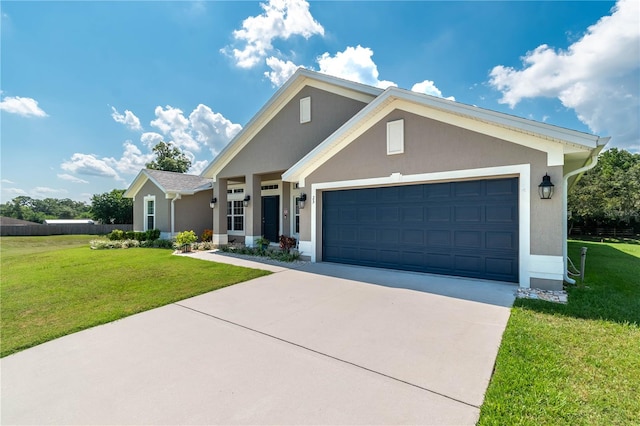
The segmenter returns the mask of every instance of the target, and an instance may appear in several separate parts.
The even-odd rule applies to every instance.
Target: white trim
[[[217,245],[227,245],[228,243],[228,236],[225,232],[225,234],[213,234],[212,237],[212,244]]]
[[[300,98],[300,123],[302,124],[306,123],[311,122],[311,97]]]
[[[548,279],[562,281],[564,276],[564,260],[563,256],[535,255],[530,255],[530,274],[532,278]]]
[[[399,120],[391,121],[386,123],[387,137],[387,155],[404,154],[404,119]]]
[[[311,241],[312,241],[310,257],[312,262],[317,262],[317,245],[322,243],[318,239],[317,230],[318,210],[316,200],[319,191],[326,190],[399,185],[400,184],[415,184],[442,181],[451,181],[476,178],[484,178],[502,176],[517,176],[519,180],[519,286],[525,288],[529,288],[531,275],[530,264],[531,260],[530,249],[530,222],[531,200],[530,188],[531,182],[531,168],[530,164],[491,167],[476,169],[459,170],[409,175],[403,175],[395,173],[387,177],[382,177],[331,182],[315,183],[311,185]]]
[[[156,222],[157,214],[157,205],[156,196],[149,194],[143,198],[143,231],[148,231],[148,217],[153,216],[154,228],[157,228],[157,220]],[[153,201],[153,214],[151,215],[148,212],[148,201]]]
[[[314,245],[312,241],[307,241],[299,240],[298,243],[298,250],[300,254],[300,255],[307,256],[314,251],[313,250]]]
[[[548,166],[564,165],[564,152],[582,152],[586,154],[599,147],[602,138],[592,135],[520,118],[451,101],[391,87],[366,106],[295,164],[282,174],[284,181],[299,182],[303,186],[306,178],[323,164],[393,111],[400,110],[415,114],[500,139],[546,153]]]

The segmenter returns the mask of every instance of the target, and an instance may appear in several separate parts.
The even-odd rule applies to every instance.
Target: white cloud
[[[422,82],[414,84],[411,89],[412,91],[421,93],[442,98],[443,96],[441,92],[435,85],[433,81],[429,80],[425,80]],[[445,98],[449,100],[455,101],[455,97],[450,96]]]
[[[70,160],[66,161],[61,164],[61,168],[69,172],[84,175],[86,175],[113,178],[117,180],[122,180],[118,174],[108,163],[105,159],[98,159],[95,155],[91,154],[74,153]]]
[[[112,107],[112,117],[116,122],[121,123],[125,125],[130,129],[136,131],[141,131],[142,127],[139,118],[132,112],[126,109],[124,115],[118,112],[115,107]]]
[[[300,66],[295,64],[290,61],[284,61],[272,56],[266,59],[266,64],[272,71],[265,72],[264,74],[271,82],[274,87],[279,87],[291,77],[296,71]]]
[[[242,24],[242,28],[233,32],[235,43],[244,44],[243,48],[234,48],[228,46],[220,51],[233,57],[238,67],[249,68],[256,66],[261,60],[274,51],[273,40],[278,39],[286,40],[293,36],[299,35],[307,39],[314,35],[324,35],[324,27],[314,19],[309,10],[309,3],[304,0],[270,0],[266,3],[260,3],[264,13],[257,16],[252,16],[245,19]]]
[[[119,160],[111,157],[104,159],[105,163],[119,172],[126,174],[137,174],[141,169],[145,168],[146,164],[154,160],[155,156],[153,153],[143,154],[139,148],[130,141],[126,141],[123,145],[124,149],[122,156]]]
[[[69,181],[73,183],[77,183],[88,184],[89,182],[85,180],[76,177],[68,174],[58,174],[57,177],[63,180],[65,180]]]
[[[359,45],[355,47],[348,46],[343,52],[339,52],[333,57],[327,52],[320,56],[317,60],[320,67],[320,72],[349,80],[358,82],[381,88],[385,88],[398,85],[390,81],[379,80],[379,73],[377,67],[372,58],[374,52],[369,48],[365,48]]]
[[[636,0],[619,0],[612,10],[612,14],[604,17],[587,29],[586,34],[566,50],[556,50],[544,44],[527,53],[523,60],[523,68],[519,70],[501,65],[494,67],[490,74],[490,84],[503,93],[500,102],[515,107],[522,99],[540,97],[558,98],[564,106],[573,109],[580,120],[596,133],[608,132],[613,138],[612,143],[619,146],[640,148],[640,130],[638,124],[640,113],[640,3]]]
[[[209,161],[203,160],[201,161],[197,161],[193,162],[191,167],[188,172],[188,173],[198,175],[206,168],[209,163]]]
[[[16,188],[2,188],[2,192],[7,194],[11,196],[11,198],[18,196],[24,195],[28,195],[27,192],[22,189]]]
[[[160,142],[164,140],[164,137],[160,134],[153,132],[146,132],[142,134],[140,139],[142,143],[146,146],[151,149],[152,148]]]
[[[214,112],[207,105],[199,104],[191,113],[187,119],[181,110],[167,105],[164,109],[160,106],[155,109],[157,119],[152,121],[151,125],[159,129],[163,134],[149,132],[142,135],[141,141],[151,148],[161,140],[173,143],[176,147],[193,152],[200,152],[203,146],[208,148],[214,156],[242,129],[241,125],[233,123],[222,115]]]
[[[45,117],[48,115],[38,106],[38,102],[32,98],[30,98],[15,96],[17,97],[4,97],[0,102],[0,109],[9,113],[16,114],[26,117],[32,116],[37,117]]]
[[[13,184],[16,183],[12,181],[7,179],[2,179],[1,178],[0,183],[7,184]]]
[[[39,196],[42,197],[57,195],[66,194],[68,193],[68,191],[64,189],[56,189],[48,187],[36,187],[31,190],[32,194],[37,197]]]

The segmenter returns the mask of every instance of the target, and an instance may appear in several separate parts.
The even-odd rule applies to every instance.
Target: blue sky
[[[90,201],[91,195],[126,187],[145,164],[153,159],[151,148],[160,140],[171,141],[185,151],[194,162],[190,172],[198,174],[267,101],[284,81],[300,66],[383,88],[392,85],[452,99],[456,101],[611,138],[611,145],[637,152],[640,148],[638,120],[640,115],[640,4],[637,0],[570,2],[503,1],[441,2],[365,2],[271,0],[263,2],[236,1],[42,2],[6,1],[0,2],[1,14],[1,199],[3,203],[21,195]]]

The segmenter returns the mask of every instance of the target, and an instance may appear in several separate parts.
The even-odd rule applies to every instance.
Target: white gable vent
[[[300,123],[306,123],[311,121],[311,97],[308,97],[300,99]]]
[[[401,154],[404,153],[404,119],[393,121],[387,123],[387,155]]]

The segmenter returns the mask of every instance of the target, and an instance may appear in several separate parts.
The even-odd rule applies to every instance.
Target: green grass
[[[0,239],[1,272],[0,291],[0,327],[1,337],[0,356],[4,356],[67,334],[237,283],[265,275],[269,272],[238,267],[173,255],[171,250],[145,249],[90,250],[89,243],[93,236],[58,236],[54,237],[4,237]]]
[[[584,285],[568,287],[569,304],[563,305],[536,300],[517,300],[512,311],[497,358],[495,370],[482,407],[479,425],[640,425],[640,245],[632,243],[603,243],[571,241],[569,255],[574,261],[579,260],[580,247],[588,247],[585,281]]]

